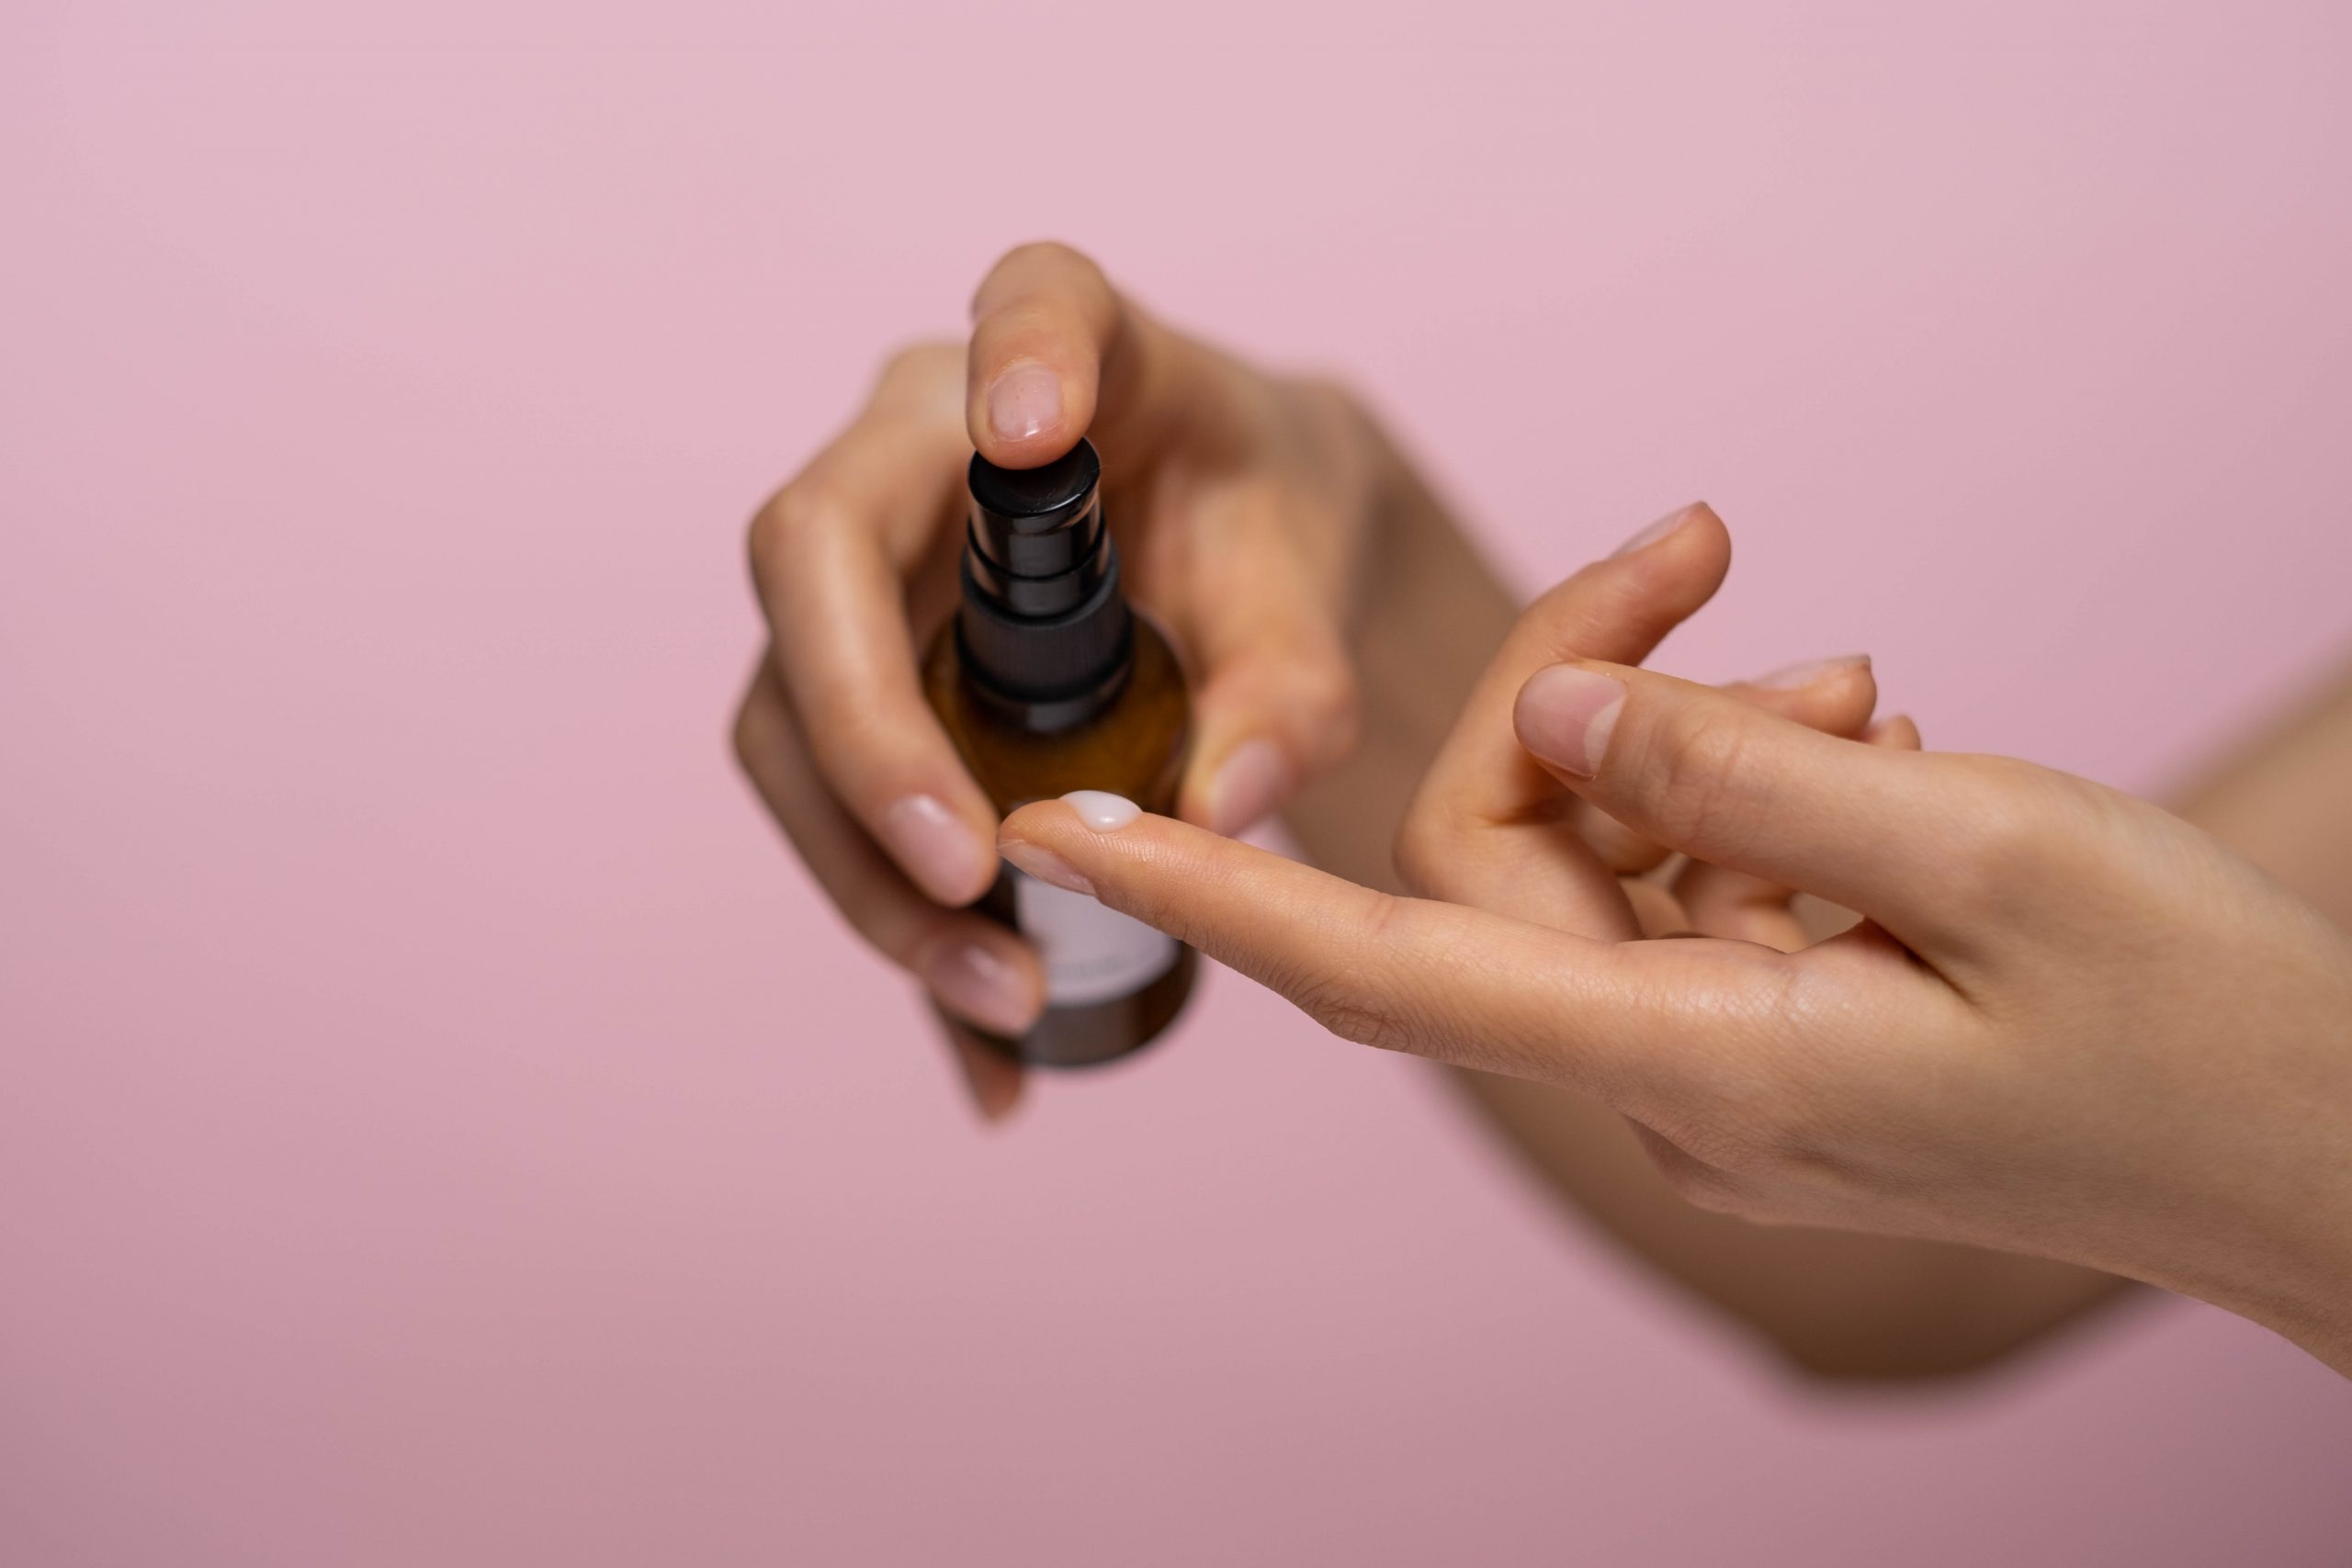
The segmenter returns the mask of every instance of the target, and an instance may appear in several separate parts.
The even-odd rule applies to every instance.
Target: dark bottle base
[[[1084,1006],[1048,1008],[1027,1035],[1015,1039],[994,1035],[964,1024],[965,1031],[1001,1054],[1027,1066],[1061,1069],[1098,1066],[1131,1057],[1153,1043],[1181,1014],[1195,979],[1199,957],[1193,949],[1181,946],[1176,961],[1167,973],[1130,995]]]

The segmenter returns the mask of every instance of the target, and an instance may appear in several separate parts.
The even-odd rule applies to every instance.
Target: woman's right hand
[[[1588,1092],[1628,1116],[1669,1181],[1694,1203],[1750,1217],[1951,1240],[2069,1260],[2198,1295],[2267,1324],[2352,1373],[2352,937],[2201,831],[2159,809],[2072,776],[1999,758],[1933,754],[1827,737],[1735,696],[1631,667],[1722,575],[1729,542],[1711,514],[1691,513],[1663,540],[1587,569],[1532,607],[1477,689],[1417,801],[1399,847],[1400,869],[1425,898],[1393,898],[1159,818],[1099,832],[1055,802],[1025,807],[1005,822],[1004,852],[1033,874],[1077,886],[1277,988],[1343,1037]],[[1728,874],[1811,892],[1869,917],[1857,929],[1799,951],[1708,937],[1646,941],[1614,876],[1577,831],[1577,802]]]
[[[1030,468],[1059,457],[1089,434],[1103,456],[1105,503],[1130,594],[1185,654],[1193,688],[1193,738],[1178,810],[1184,819],[1228,833],[1264,817],[1353,745],[1358,709],[1349,628],[1390,454],[1350,398],[1325,384],[1268,375],[1160,324],[1119,294],[1091,262],[1061,245],[1015,249],[992,268],[974,299],[970,343],[922,344],[894,357],[863,412],[762,508],[750,531],[751,569],[773,640],[741,703],[734,734],[741,763],[823,889],[872,946],[921,978],[947,1013],[1005,1035],[1025,1032],[1044,1002],[1036,956],[1012,931],[967,908],[997,875],[996,815],[921,695],[917,640],[950,613],[966,507],[965,468],[974,449],[1002,467]],[[977,1103],[990,1117],[1009,1110],[1020,1089],[1018,1067],[967,1033],[951,1032]]]

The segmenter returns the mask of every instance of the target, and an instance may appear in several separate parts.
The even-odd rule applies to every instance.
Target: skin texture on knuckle
[[[1694,1208],[1712,1213],[1736,1215],[1745,1213],[1747,1195],[1739,1182],[1728,1172],[1682,1146],[1679,1142],[1637,1122],[1634,1128],[1665,1185],[1679,1198]]]
[[[1302,964],[1264,978],[1328,1032],[1351,1043],[1391,1051],[1410,1050],[1413,1037],[1395,977],[1375,978],[1357,954],[1382,951],[1404,905],[1393,897],[1375,896],[1352,922],[1355,942],[1317,952],[1311,969]]]
[[[1646,820],[1635,819],[1660,842],[1710,860],[1736,860],[1754,832],[1736,808],[1746,793],[1738,782],[1750,762],[1752,738],[1749,725],[1710,702],[1679,706],[1640,728],[1634,762],[1620,793],[1645,807]]]
[[[2074,884],[2077,873],[2103,871],[2096,846],[2106,838],[2104,817],[2086,784],[2051,771],[2007,758],[1965,756],[1934,760],[1946,774],[1959,803],[1953,825],[1956,852],[1950,858],[1948,897],[1954,908],[1984,919],[2006,911],[2029,914]]]
[[[1297,979],[1288,989],[1297,1006],[1319,1026],[1340,1040],[1378,1049],[1399,1051],[1407,1049],[1405,1035],[1394,1010],[1383,1004],[1381,999],[1363,992],[1336,976],[1319,976]]]
[[[1628,1109],[1677,1147],[1713,1169],[1760,1186],[1805,1181],[1844,1171],[1849,1134],[1871,1116],[1871,1102],[1884,1090],[1865,1053],[1855,1051],[1853,1010],[1833,985],[1821,983],[1804,963],[1736,945],[1720,951],[1719,961],[1744,973],[1713,984],[1702,970],[1678,976],[1676,1003],[1684,1018],[1672,1054],[1683,1070],[1668,1089],[1652,1091]]]

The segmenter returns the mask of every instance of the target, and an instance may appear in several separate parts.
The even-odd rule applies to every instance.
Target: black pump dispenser
[[[1005,696],[1026,702],[1056,703],[1099,693],[1123,673],[1132,659],[1132,620],[1119,588],[1119,565],[1100,502],[1101,461],[1091,444],[1082,439],[1071,452],[1037,468],[1004,469],[974,454],[967,479],[972,503],[962,564],[962,592],[956,631],[962,657],[972,674]]]

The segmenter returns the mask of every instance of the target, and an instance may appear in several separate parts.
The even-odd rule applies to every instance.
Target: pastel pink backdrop
[[[6,367],[0,389],[0,1558],[12,1565],[802,1563],[2344,1562],[2352,1552],[2352,1390],[2269,1335],[2196,1305],[2154,1303],[1979,1383],[1885,1397],[1811,1391],[1550,1210],[1411,1064],[1330,1042],[1243,981],[1216,975],[1182,1033],[1133,1070],[1045,1087],[1011,1130],[976,1128],[910,997],[836,925],[734,778],[722,738],[758,637],[739,558],[746,514],[843,417],[887,346],[958,327],[963,299],[995,252],[1037,234],[1080,242],[1162,311],[1273,360],[1340,367],[1377,397],[1531,587],[1693,495],[1713,500],[1741,541],[1731,588],[1664,662],[1710,679],[1862,648],[1938,746],[1999,749],[2151,789],[2260,716],[2348,642],[2352,16],[2343,6],[1390,8],[1219,4],[668,7],[657,22],[582,7],[13,6],[0,30]]]

